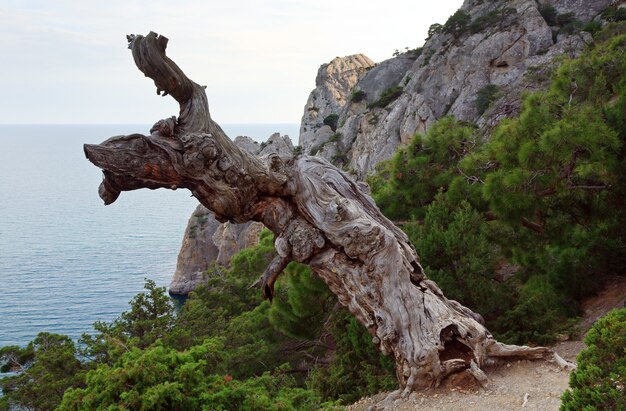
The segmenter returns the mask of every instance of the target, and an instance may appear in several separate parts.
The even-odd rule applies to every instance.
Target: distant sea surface
[[[75,339],[85,332],[91,332],[93,321],[111,321],[128,308],[128,303],[135,294],[143,290],[144,278],[152,279],[160,286],[168,286],[173,274],[187,221],[198,203],[187,190],[140,190],[122,193],[115,203],[105,207],[97,194],[102,172],[85,159],[82,147],[83,143],[99,143],[112,136],[137,132],[147,134],[150,125],[0,125],[0,345],[25,345],[41,331],[65,334]],[[222,124],[228,136],[246,135],[263,142],[274,132],[288,134],[296,146],[299,126],[294,124]]]

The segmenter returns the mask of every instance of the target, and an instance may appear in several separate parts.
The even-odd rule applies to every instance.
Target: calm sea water
[[[105,207],[97,194],[102,172],[84,158],[82,143],[98,143],[111,136],[136,132],[147,133],[148,125],[0,125],[0,321],[0,345],[24,345],[42,331],[65,334],[74,338],[92,330],[91,326],[95,320],[110,321],[128,308],[128,301],[143,288],[144,278],[153,279],[159,286],[167,286],[171,280],[187,220],[198,203],[187,190],[141,190],[122,193],[114,204]],[[274,132],[290,135],[297,142],[298,124],[256,124],[226,125],[222,125],[229,136],[246,135],[262,141]]]

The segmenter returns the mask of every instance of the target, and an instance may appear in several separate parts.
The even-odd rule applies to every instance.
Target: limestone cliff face
[[[186,295],[207,280],[202,275],[213,264],[228,266],[232,256],[240,250],[254,245],[258,243],[259,234],[263,227],[262,223],[250,222],[243,224],[219,223],[214,217],[213,213],[200,204],[189,218],[178,257],[176,270],[169,287],[170,294]],[[275,133],[265,143],[260,144],[248,137],[240,136],[234,140],[238,146],[256,155],[263,157],[275,152],[280,156],[289,157],[293,156],[294,148],[289,137]]]
[[[301,121],[300,136],[300,144],[307,155],[313,147],[329,139],[334,132],[330,126],[324,124],[324,120],[330,115],[336,114],[347,104],[350,93],[363,73],[368,69],[374,66],[374,62],[362,54],[341,58],[337,57],[327,64],[321,65],[316,78],[316,87],[308,98]]]
[[[307,154],[316,154],[350,170],[359,178],[364,178],[377,163],[390,157],[399,145],[407,143],[416,132],[424,132],[439,118],[448,115],[486,127],[494,124],[503,117],[514,115],[519,107],[520,95],[523,91],[540,87],[556,56],[576,56],[591,39],[590,34],[579,31],[571,33],[559,27],[550,27],[539,10],[546,2],[531,0],[494,1],[466,0],[461,9],[470,18],[462,30],[441,30],[428,39],[421,50],[410,51],[376,65],[363,65],[364,57],[355,62],[354,56],[335,60],[319,69],[317,85],[305,107],[299,143]],[[611,0],[558,0],[549,2],[559,14],[570,13],[583,22],[593,19],[606,6],[612,4]],[[496,100],[486,112],[480,112],[477,97],[487,89],[494,91]],[[346,70],[351,80],[342,88],[334,87],[336,77],[342,75],[335,70]],[[339,115],[337,129],[332,133],[322,120],[331,114]],[[321,115],[311,115],[312,106],[325,109]],[[330,64],[335,68],[331,77],[327,74]],[[327,97],[331,88],[334,92],[331,97]],[[353,76],[360,72],[358,79]]]

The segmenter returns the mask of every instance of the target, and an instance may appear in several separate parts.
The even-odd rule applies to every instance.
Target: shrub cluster
[[[408,222],[405,226],[433,279],[441,283],[443,291],[484,315],[491,330],[504,340],[521,343],[548,343],[577,311],[578,303],[593,290],[599,276],[608,273],[619,274],[626,259],[626,238],[621,228],[626,222],[626,211],[620,206],[626,199],[626,191],[621,183],[626,177],[626,119],[626,61],[622,58],[626,48],[626,35],[613,35],[578,59],[564,62],[553,77],[550,90],[526,96],[519,117],[505,121],[494,129],[487,144],[475,128],[446,117],[433,126],[426,135],[417,135],[409,146],[402,149],[390,160],[378,165],[378,174],[369,179],[376,202],[389,218]],[[498,89],[489,86],[481,94],[481,108],[487,105]],[[510,276],[500,273],[502,265],[516,267],[517,275]],[[481,295],[476,290],[490,290],[491,300]]]
[[[459,9],[451,16],[448,19],[442,28],[442,32],[451,34],[457,37],[466,31],[467,28],[471,21],[471,16],[463,10]]]
[[[147,279],[144,292],[134,297],[129,310],[110,323],[96,322],[93,333],[83,335],[77,346],[68,336],[42,333],[26,347],[9,346],[0,349],[1,372],[15,371],[0,380],[0,409],[66,410],[105,409],[182,410],[301,410],[336,409],[334,400],[351,402],[380,390],[396,387],[392,361],[376,351],[366,329],[341,308],[322,280],[312,275],[309,268],[295,263],[289,265],[277,285],[273,304],[263,301],[258,289],[249,287],[263,272],[274,255],[273,237],[269,231],[262,231],[259,245],[233,255],[230,268],[212,267],[207,273],[207,285],[196,289],[179,309],[175,307],[164,288]]]
[[[479,89],[476,96],[475,105],[479,115],[481,115],[489,108],[493,101],[497,98],[499,89],[498,85],[489,84]]]
[[[574,14],[570,12],[559,14],[554,6],[548,3],[547,3],[539,7],[541,15],[549,26],[559,27],[558,33],[572,34],[583,29],[593,29],[593,24],[584,26],[582,22],[575,18]]]
[[[328,125],[332,130],[333,132],[336,131],[338,125],[339,115],[337,114],[330,114],[324,118],[323,123],[324,125]]]
[[[403,90],[403,86],[393,86],[383,91],[380,96],[378,100],[367,105],[368,108],[383,108],[387,106],[392,102],[396,100],[402,94]]]
[[[609,22],[617,22],[626,20],[626,8],[622,7],[617,8],[609,6],[602,11],[601,15],[603,19]]]
[[[312,147],[310,151],[309,155],[313,156],[319,153],[327,144],[339,142],[341,140],[342,134],[339,132],[335,132],[325,141]]]
[[[353,89],[350,95],[349,100],[354,103],[358,103],[364,100],[367,94],[363,91],[358,89]]]
[[[482,16],[473,19],[469,25],[469,31],[472,33],[477,33],[485,30],[489,28],[499,27],[508,15],[512,15],[516,14],[516,9],[511,7],[503,7],[492,11]]]
[[[622,410],[626,408],[626,308],[614,310],[594,324],[584,339],[587,347],[580,352],[577,358],[577,369],[570,374],[570,389],[563,393],[561,411],[594,410]]]

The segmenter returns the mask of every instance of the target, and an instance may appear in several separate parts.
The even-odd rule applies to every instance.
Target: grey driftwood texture
[[[484,383],[485,377],[481,369],[496,358],[509,356],[562,361],[548,348],[505,345],[496,341],[483,325],[480,316],[453,300],[448,300],[434,282],[426,278],[415,250],[405,234],[383,215],[372,200],[351,177],[321,158],[302,155],[289,158],[274,155],[262,160],[235,146],[211,118],[204,88],[190,80],[165,53],[168,39],[151,32],[147,36],[131,35],[127,39],[137,67],[155,82],[157,92],[172,95],[180,104],[180,117],[161,120],[154,125],[149,136],[137,134],[113,137],[98,145],[84,145],[87,159],[103,170],[104,178],[98,192],[106,205],[114,202],[122,191],[144,188],[186,188],[221,221],[235,222],[260,221],[275,234],[276,256],[261,279],[262,291],[266,298],[272,298],[274,282],[290,260],[308,264],[326,283],[339,300],[370,332],[373,343],[385,354],[394,357],[400,389],[397,394],[406,395],[416,389],[437,385],[447,376],[456,372],[468,372]]]

